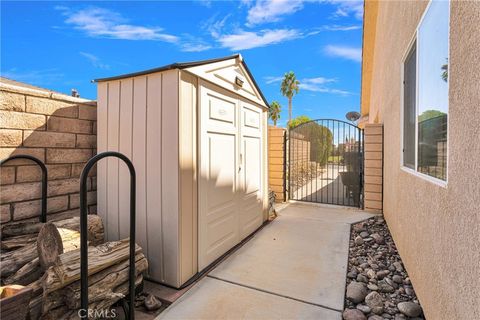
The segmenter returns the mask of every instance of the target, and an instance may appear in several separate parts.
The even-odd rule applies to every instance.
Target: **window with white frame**
[[[447,161],[448,75],[449,29],[449,1],[432,0],[428,6],[424,15],[416,31],[416,36],[404,60],[403,71],[403,166],[440,180],[447,181]]]

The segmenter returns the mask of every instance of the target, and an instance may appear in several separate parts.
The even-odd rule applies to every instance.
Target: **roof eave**
[[[110,81],[139,76],[159,72],[176,69],[183,69],[196,66],[212,63],[223,61],[231,59],[236,59],[242,56],[239,54],[234,54],[234,55],[218,58],[205,60],[195,61],[180,63],[175,63],[155,68],[137,72],[131,73],[110,77],[102,78],[98,78],[91,81],[95,83],[100,82]]]
[[[204,60],[181,63],[175,63],[164,66],[146,70],[127,74],[104,78],[98,78],[91,81],[95,83],[110,81],[119,80],[127,78],[145,75],[153,73],[171,70],[176,69],[184,69],[194,67],[211,63],[219,62],[231,59],[238,59],[242,64],[247,72],[249,77],[251,78],[256,89],[259,93],[266,107],[268,108],[269,104],[267,100],[261,90],[242,56],[238,53],[233,55],[219,58]]]

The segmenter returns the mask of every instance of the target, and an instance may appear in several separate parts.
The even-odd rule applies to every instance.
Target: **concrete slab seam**
[[[214,279],[243,287],[254,290],[284,298],[311,305],[337,312],[341,313],[344,311],[342,310],[337,309],[327,306],[310,302],[292,297],[276,293],[266,290],[247,285],[228,280],[220,278],[215,276],[209,275],[206,276],[213,279]]]

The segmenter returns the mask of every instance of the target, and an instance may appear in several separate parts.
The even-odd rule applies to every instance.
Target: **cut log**
[[[16,222],[8,224],[2,226],[2,239],[7,238],[5,237],[10,237],[29,234],[34,234],[38,233],[43,223],[36,221],[19,221],[21,222]]]
[[[32,288],[32,296],[37,297],[35,296],[41,295],[41,294],[43,290],[42,284],[44,279],[40,278],[35,281],[29,284],[28,283],[28,287]]]
[[[88,294],[90,303],[96,302],[104,299],[107,295],[124,282],[128,282],[129,276],[129,261],[127,260],[119,264],[108,268],[89,277],[89,285]],[[76,309],[80,307],[80,282],[75,282],[62,290],[66,305],[72,309]],[[136,276],[145,271],[148,267],[147,260],[143,254],[139,252],[136,256],[135,268]]]
[[[88,239],[91,245],[96,246],[104,242],[104,227],[100,216],[91,214],[87,216]],[[63,230],[68,230],[80,232],[80,217],[74,217],[74,218],[52,222],[58,227],[61,234]]]
[[[80,232],[64,228],[57,227],[52,223],[46,223],[40,230],[37,240],[37,249],[42,269],[45,270],[56,262],[59,255],[65,252],[69,252],[80,248]],[[90,241],[86,244],[89,245]]]
[[[67,252],[75,250],[80,248],[80,232],[64,228],[60,228],[56,227],[62,239],[63,249],[64,252]],[[88,241],[89,246],[91,243],[91,241]]]
[[[57,262],[46,271],[43,286],[44,294],[49,293],[64,287],[80,279],[80,250],[75,250],[65,253],[59,256]],[[88,274],[89,276],[127,259],[129,255],[129,238],[123,240],[105,243],[96,247],[92,246],[88,247]],[[136,245],[135,252],[137,253],[142,252],[140,246]]]
[[[44,224],[36,221],[27,221],[25,222],[17,222],[4,225],[1,233],[2,239],[7,239],[5,238],[31,234],[37,234]],[[91,242],[92,245],[97,245],[103,242],[104,234],[104,229],[102,221],[100,217],[96,215],[88,215],[88,238]],[[51,222],[57,227],[76,231],[80,231],[80,217],[75,217],[67,219]]]
[[[50,311],[59,308],[57,307],[65,306],[65,298],[63,290],[57,290],[47,294],[43,294],[42,314],[46,314]]]
[[[28,311],[28,307],[31,300],[32,290],[31,288],[18,285],[10,285],[8,286],[0,287],[0,302],[1,318],[5,320],[10,320],[25,319]]]
[[[39,259],[35,258],[16,271],[15,273],[4,280],[4,284],[14,284],[27,285],[39,279],[43,274],[43,270],[41,269]]]
[[[12,237],[1,241],[1,249],[4,250],[12,250],[21,248],[31,243],[35,242],[37,237],[36,234],[26,234],[28,235],[24,235]]]
[[[89,290],[88,288],[89,303],[92,303],[100,301],[104,299],[112,299],[115,288],[123,283],[128,281],[129,275],[129,261],[127,260],[96,273],[89,277]],[[80,287],[80,282],[77,281],[62,289],[56,290],[52,292],[44,294],[43,309],[44,314],[63,305],[67,305],[71,309],[76,309],[80,308],[80,296],[81,292]],[[146,258],[142,253],[137,253],[136,258],[135,267],[137,275],[143,272],[147,269],[148,265]]]
[[[110,297],[106,297],[102,300],[94,303],[89,303],[89,309],[94,310],[108,310],[114,304],[121,299],[127,296],[129,292],[129,284],[130,283],[126,282],[115,288]],[[136,277],[135,283],[135,287],[139,286],[143,280],[143,275],[141,274]]]
[[[32,230],[32,226],[39,227],[38,234],[34,233],[28,234],[28,237],[22,236],[15,236],[16,241],[21,238],[28,239],[33,236],[38,241],[30,242],[19,249],[1,253],[0,258],[2,265],[0,276],[4,282],[6,277],[15,276],[16,279],[21,279],[17,276],[21,276],[25,273],[16,276],[14,274],[24,267],[29,271],[33,267],[31,264],[36,258],[40,258],[40,264],[44,270],[54,262],[58,255],[65,251],[77,250],[80,246],[80,234],[78,230],[79,222],[79,218],[73,218],[46,224],[35,222],[30,222],[26,228],[28,230]],[[99,242],[103,242],[104,231],[102,222],[100,217],[91,215],[88,219],[89,235],[89,244],[94,244]],[[30,277],[26,280],[26,283],[36,280]]]
[[[46,314],[41,316],[41,320],[60,320],[73,319],[77,320],[81,317],[79,317],[77,312],[73,310],[67,309],[69,308],[65,306],[61,306],[57,308],[50,311]]]
[[[43,299],[42,295],[39,295],[34,298],[32,298],[29,304],[29,315],[31,320],[35,320],[40,318],[42,309],[42,303]]]
[[[32,289],[32,298],[29,305],[29,311],[30,319],[33,320],[39,319],[41,315],[42,309],[43,296],[42,293],[43,290],[42,285],[43,281],[41,277],[35,281],[27,285]]]
[[[56,226],[52,223],[48,222],[42,226],[39,232],[37,239],[37,252],[39,257],[39,261],[41,266],[44,271],[49,267],[54,264],[59,255],[63,253],[63,245],[62,238]]]
[[[22,267],[29,262],[37,258],[37,252],[36,243],[32,243],[27,245],[20,249],[5,253],[1,253],[1,265],[0,276],[3,278],[13,274]]]

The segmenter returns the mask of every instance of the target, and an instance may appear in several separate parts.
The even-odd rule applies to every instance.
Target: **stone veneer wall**
[[[60,94],[27,86],[19,86],[0,82],[0,160],[16,154],[23,154],[35,156],[44,162],[48,169],[48,209],[49,219],[79,215],[79,177],[84,165],[96,152],[96,102]],[[0,191],[1,217],[0,221],[4,223],[37,217],[41,211],[41,172],[38,166],[27,160],[14,160],[1,166]],[[88,181],[88,200],[90,213],[96,212],[96,183],[95,170],[93,169]]]

